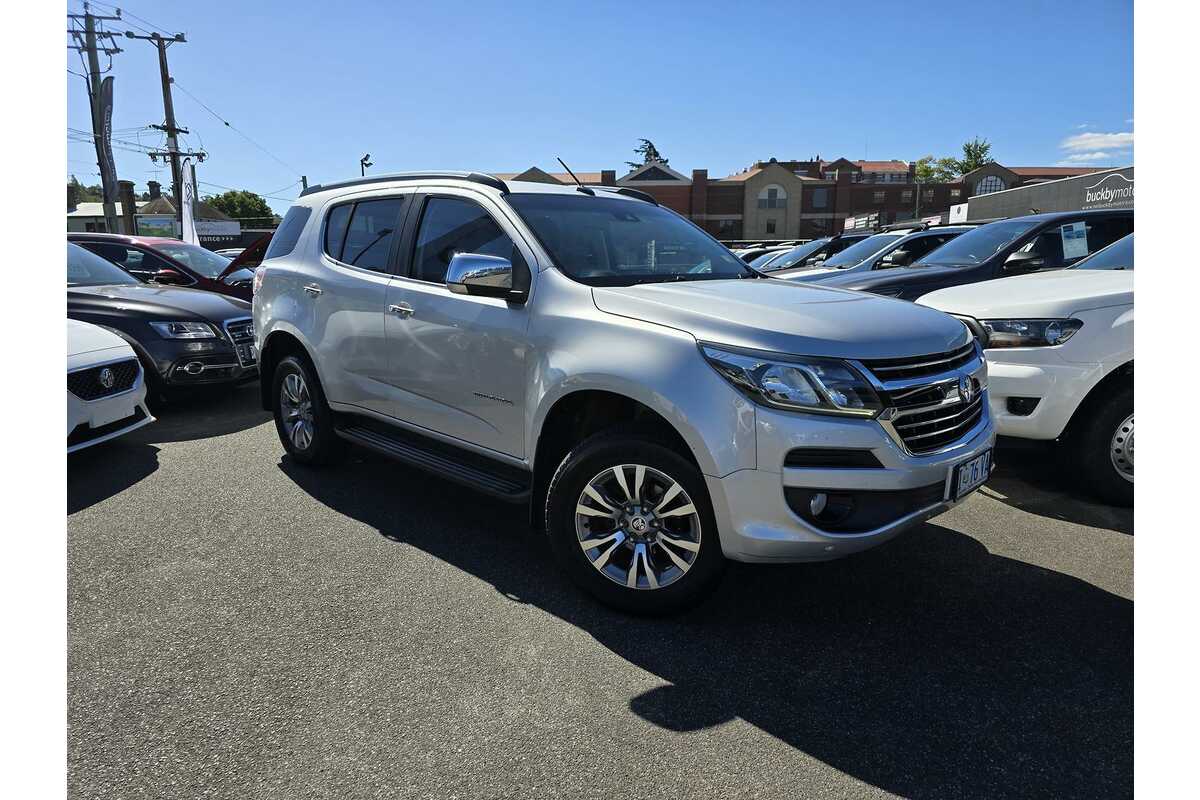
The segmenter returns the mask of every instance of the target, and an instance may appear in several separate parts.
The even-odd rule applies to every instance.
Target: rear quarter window
[[[271,240],[263,260],[267,260],[288,255],[293,251],[304,228],[311,214],[311,208],[299,206],[292,206],[286,213],[282,221]]]

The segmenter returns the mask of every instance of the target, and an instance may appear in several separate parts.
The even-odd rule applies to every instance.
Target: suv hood
[[[1134,304],[1134,280],[1133,271],[1068,269],[1034,273],[942,289],[921,297],[919,303],[953,313],[967,315],[980,319],[1065,317],[1075,312],[1094,308]]]
[[[106,312],[120,311],[127,315],[140,315],[159,320],[171,319],[188,320],[199,318],[218,322],[251,316],[251,304],[225,295],[189,288],[139,285],[111,285],[67,288],[68,310],[92,310]]]
[[[963,323],[938,311],[899,300],[775,279],[757,280],[734,279],[650,284],[610,288],[593,287],[595,306],[608,313],[683,330],[701,341],[786,354],[852,358],[891,358],[943,352],[962,345],[970,335]]]

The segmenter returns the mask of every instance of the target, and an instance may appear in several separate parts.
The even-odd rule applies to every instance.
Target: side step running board
[[[467,461],[468,456],[474,462],[487,461],[484,457],[464,453],[463,460],[450,454],[446,446],[438,447],[418,441],[419,437],[383,431],[359,423],[335,429],[339,436],[353,443],[418,468],[423,469],[509,502],[523,502],[528,499],[530,490],[528,478],[523,479],[519,469],[508,470],[498,463],[495,469]]]

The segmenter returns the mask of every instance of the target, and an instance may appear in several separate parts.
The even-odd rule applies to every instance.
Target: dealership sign
[[[1099,181],[1085,188],[1082,209],[1098,209],[1129,206],[1133,204],[1134,198],[1134,180],[1118,173],[1105,176]]]

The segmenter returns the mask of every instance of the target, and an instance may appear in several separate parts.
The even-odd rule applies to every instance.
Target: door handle
[[[401,302],[401,303],[389,305],[389,311],[397,315],[402,318],[406,319],[412,316],[414,312],[414,308],[408,304]]]
[[[322,294],[322,290],[316,283],[304,285],[303,290],[311,296],[316,297]]]

